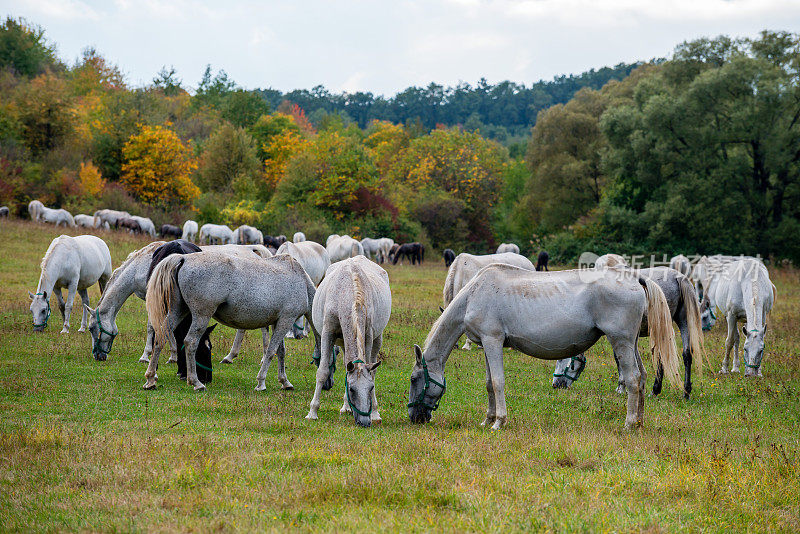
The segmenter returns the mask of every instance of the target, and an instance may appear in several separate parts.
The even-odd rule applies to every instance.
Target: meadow
[[[44,334],[33,334],[27,291],[35,291],[42,254],[60,230],[13,219],[0,224],[0,531],[381,531],[790,531],[800,531],[800,275],[791,268],[770,269],[779,295],[769,323],[763,379],[718,375],[725,335],[722,322],[706,335],[705,346],[713,368],[695,375],[692,399],[666,386],[661,396],[646,398],[643,429],[624,431],[625,399],[615,393],[616,370],[608,343],[603,340],[589,351],[586,372],[569,391],[551,389],[552,364],[508,350],[505,360],[509,423],[496,433],[480,427],[487,406],[482,351],[456,349],[447,364],[447,391],[430,424],[411,425],[407,412],[409,375],[413,362],[412,343],[421,344],[437,315],[446,270],[442,261],[432,256],[422,267],[388,266],[394,301],[375,386],[383,422],[367,429],[357,427],[350,416],[339,415],[344,381],[339,369],[334,389],[324,393],[318,421],[305,421],[314,383],[311,340],[287,341],[287,372],[295,391],[280,390],[273,361],[265,392],[253,391],[261,353],[260,335],[248,334],[241,355],[232,366],[216,364],[229,350],[234,331],[222,326],[213,333],[214,377],[206,392],[197,393],[175,377],[174,367],[161,363],[157,390],[143,391],[145,365],[137,362],[142,352],[146,318],[143,302],[132,296],[117,318],[120,333],[107,362],[93,360],[89,335],[76,333],[81,319],[76,304],[70,335],[61,335],[57,307]],[[146,240],[117,233],[100,232],[110,247],[115,267]],[[653,375],[646,340],[640,341],[650,389]],[[100,294],[96,287],[90,293],[93,305]]]

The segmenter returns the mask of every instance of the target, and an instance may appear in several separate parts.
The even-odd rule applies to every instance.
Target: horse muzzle
[[[354,419],[355,419],[355,423],[359,426],[365,428],[369,428],[371,425],[371,420],[369,416],[364,416],[356,415]]]
[[[104,352],[97,352],[93,354],[96,361],[105,361],[107,360],[108,354]]]
[[[432,416],[432,412],[428,410],[409,410],[409,417],[411,422],[415,424],[424,424],[430,421]]]
[[[41,326],[35,326],[33,327],[33,331],[39,333],[43,332],[45,330],[45,326],[43,325]]]
[[[566,378],[560,377],[558,377],[553,379],[552,387],[555,389],[568,389],[571,384]]]

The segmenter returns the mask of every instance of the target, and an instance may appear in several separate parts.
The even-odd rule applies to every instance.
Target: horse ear
[[[83,305],[87,312],[91,315],[95,313],[95,310],[88,306],[87,304],[83,303]]]
[[[444,312],[444,308],[441,306],[439,306],[440,314]]]
[[[355,366],[353,362],[351,361],[352,362],[348,362],[346,366],[346,369],[348,373],[352,373],[355,369]]]
[[[32,294],[29,290],[28,293],[29,297],[32,301],[34,298],[34,294]]]
[[[47,291],[43,291],[43,295],[42,295],[44,300],[47,301],[49,297],[48,293]]]
[[[746,338],[747,334],[748,335],[745,325],[742,325],[742,332]]]
[[[366,369],[372,373],[374,373],[377,368],[383,362],[381,361],[377,361],[376,363],[368,365]]]
[[[209,326],[206,330],[206,334],[210,335],[218,325],[220,323],[216,323],[210,327]]]
[[[414,344],[414,349],[416,357],[416,361],[417,365],[422,365],[423,355],[422,349],[416,344]]]

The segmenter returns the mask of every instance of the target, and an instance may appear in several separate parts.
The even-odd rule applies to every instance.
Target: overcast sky
[[[0,14],[21,16],[45,28],[47,36],[58,45],[59,55],[71,65],[86,46],[92,46],[122,69],[131,85],[147,85],[163,65],[174,65],[186,87],[195,88],[206,65],[225,70],[236,83],[247,88],[275,88],[285,91],[322,84],[334,91],[367,91],[388,96],[411,85],[474,83],[483,76],[493,83],[507,79],[528,84],[539,80],[618,63],[669,56],[677,43],[707,35],[756,36],[761,29],[798,31],[800,27],[800,0],[311,0],[263,1],[231,0],[213,1],[193,0],[0,0]]]

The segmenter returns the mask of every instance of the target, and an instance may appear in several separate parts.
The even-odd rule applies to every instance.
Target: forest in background
[[[196,87],[188,86],[171,67],[162,69],[146,87],[130,87],[120,69],[91,47],[71,66],[62,62],[41,27],[9,16],[0,27],[0,201],[20,215],[31,198],[78,213],[109,207],[149,216],[158,224],[193,218],[202,223],[252,224],[271,234],[290,234],[299,229],[317,241],[334,232],[363,237],[387,235],[399,241],[419,240],[433,247],[485,253],[502,241],[515,241],[528,254],[545,247],[557,261],[572,261],[583,251],[648,254],[699,253],[759,254],[800,263],[800,56],[798,34],[764,31],[757,39],[705,38],[679,44],[670,59],[619,65],[526,85],[513,83],[412,87],[389,98],[368,93],[334,94],[322,87],[288,92],[242,89],[221,70],[207,69]]]

